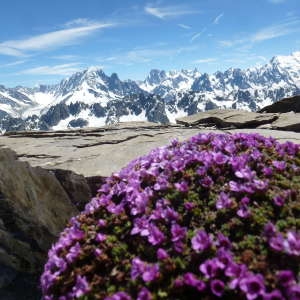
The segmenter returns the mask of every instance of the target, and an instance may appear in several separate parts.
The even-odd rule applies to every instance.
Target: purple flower
[[[197,279],[195,275],[192,273],[186,273],[183,278],[185,284],[189,286],[195,287],[200,292],[204,290],[206,286],[204,282],[201,280]]]
[[[263,191],[267,189],[269,184],[267,180],[264,180],[254,179],[253,182],[254,185],[257,190]]]
[[[295,278],[293,272],[289,270],[281,270],[283,271],[279,271],[277,275],[278,282],[281,286],[285,287],[289,286],[295,282]]]
[[[182,181],[178,183],[175,183],[174,185],[175,187],[178,191],[183,192],[187,192],[189,190],[189,186],[187,182],[183,181]]]
[[[247,218],[251,216],[251,213],[248,207],[249,206],[243,205],[241,205],[237,212],[237,215],[242,218]]]
[[[282,294],[279,290],[275,290],[269,293],[264,293],[263,296],[263,300],[283,300],[285,299]]]
[[[131,234],[134,235],[139,233],[142,236],[148,236],[149,234],[149,222],[145,215],[144,216],[140,218],[136,218],[134,221],[134,226],[131,231]]]
[[[276,195],[273,199],[274,204],[278,206],[283,206],[285,202],[285,200],[283,196],[281,195]]]
[[[227,237],[220,232],[218,232],[217,237],[216,245],[220,248],[229,249],[232,247],[231,243],[228,237]]]
[[[215,258],[212,259],[208,260],[207,260],[203,263],[200,265],[199,270],[204,274],[206,278],[213,278],[217,276],[220,272],[222,270],[226,267],[225,266],[219,259]]]
[[[79,229],[75,227],[70,227],[72,228],[68,229],[68,238],[73,241],[78,241],[84,239],[85,235],[84,232]]]
[[[213,158],[214,162],[218,165],[222,165],[226,164],[226,163],[228,160],[228,156],[223,154],[222,152],[217,152],[219,153],[213,153]]]
[[[131,279],[134,280],[141,276],[144,281],[144,282],[148,282],[152,281],[158,277],[159,275],[159,266],[156,264],[149,264],[144,262],[140,259],[138,258],[134,258],[132,261],[131,274]]]
[[[300,256],[300,234],[295,232],[290,231],[290,232],[287,233],[287,238],[285,242],[284,243],[284,247],[287,253],[291,255]]]
[[[269,177],[273,175],[273,169],[269,167],[264,167],[262,171],[265,176]]]
[[[145,282],[149,282],[155,280],[159,275],[159,266],[156,264],[152,265],[148,264],[143,272],[142,277]]]
[[[195,209],[196,204],[192,202],[186,202],[185,201],[184,206],[187,211],[191,211],[194,207]]]
[[[169,256],[167,252],[168,251],[163,250],[165,249],[159,248],[157,251],[157,257],[159,260],[163,260],[169,258]]]
[[[264,283],[264,281],[262,275],[258,274],[260,275],[249,275],[241,280],[239,284],[241,290],[246,294],[248,300],[249,299],[250,300],[258,298],[259,296],[263,294],[265,288]]]
[[[282,235],[280,234],[276,235],[278,236],[272,237],[270,238],[269,243],[270,247],[274,250],[279,252],[284,250],[284,240]]]
[[[185,239],[187,231],[188,230],[184,227],[182,227],[176,223],[171,226],[172,242],[176,242]]]
[[[240,192],[241,190],[241,185],[234,181],[230,181],[229,183],[230,191],[236,192]]]
[[[281,171],[285,170],[286,166],[286,162],[282,161],[276,161],[276,160],[272,162],[272,164],[277,170]]]
[[[76,283],[73,287],[72,290],[73,295],[78,298],[86,294],[90,291],[90,288],[88,283],[85,277],[86,276],[83,276],[77,275],[76,279]]]
[[[204,178],[200,180],[200,183],[203,187],[208,188],[211,186],[212,186],[213,182],[212,178],[209,176],[205,176]]]
[[[240,169],[235,172],[235,176],[241,179],[251,180],[253,179],[255,175],[255,171],[252,171],[248,166],[242,169]]]
[[[103,219],[99,219],[98,222],[98,226],[101,227],[106,227],[107,223],[107,221]]]
[[[152,298],[151,294],[147,288],[143,287],[139,292],[138,297],[137,295],[137,300],[151,300]]]
[[[212,293],[218,297],[221,297],[223,295],[224,291],[225,285],[221,280],[215,279],[210,282],[210,286]]]
[[[233,204],[231,199],[230,198],[226,193],[222,192],[221,192],[217,200],[216,204],[216,208],[219,209],[230,208],[232,205]]]
[[[96,236],[95,240],[100,243],[106,240],[107,236],[104,234],[100,233],[99,232]]]
[[[264,227],[264,236],[268,238],[274,237],[276,234],[276,227],[270,222],[268,222]]]
[[[240,265],[236,263],[232,262],[226,267],[225,271],[225,275],[233,278],[229,284],[229,287],[232,289],[236,289],[239,284],[241,279],[245,276],[247,272],[247,268],[246,266],[242,264]]]
[[[202,252],[210,247],[212,243],[210,236],[203,230],[198,230],[195,235],[192,239],[191,241],[192,243],[192,248],[196,251]]]
[[[175,279],[173,283],[174,288],[179,288],[183,286],[184,286],[184,279],[181,277],[179,277]]]
[[[67,263],[72,263],[79,255],[81,251],[81,247],[79,243],[77,242],[74,246],[70,248],[68,254],[66,256],[66,260],[69,262]]]
[[[150,224],[149,229],[148,241],[153,245],[158,245],[162,243],[165,239],[165,235],[159,230],[159,228],[154,225]]]
[[[217,257],[220,262],[226,266],[227,266],[232,263],[233,259],[231,252],[225,249],[225,248],[222,248],[218,249],[217,253]]]
[[[291,287],[288,291],[288,296],[289,298],[287,299],[292,300],[299,300],[300,298],[300,285],[295,285]]]
[[[104,300],[130,300],[132,299],[127,293],[123,292],[118,292],[110,296],[105,298]]]
[[[102,250],[98,248],[97,247],[94,251],[94,255],[97,257],[98,257],[102,254]]]

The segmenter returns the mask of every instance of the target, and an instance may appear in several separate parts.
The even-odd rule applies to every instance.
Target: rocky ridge
[[[244,70],[231,68],[223,72],[217,72],[213,74],[201,73],[197,70],[166,71],[162,70],[151,70],[145,81],[122,80],[114,73],[108,76],[101,69],[91,68],[76,73],[55,85],[44,85],[34,88],[17,87],[13,88],[0,87],[0,131],[23,130],[58,130],[72,128],[95,127],[131,121],[147,121],[165,124],[174,123],[176,118],[194,114],[198,112],[218,108],[225,109],[242,109],[250,111],[257,111],[285,97],[300,94],[300,52],[295,52],[288,56],[276,56],[265,65]]]

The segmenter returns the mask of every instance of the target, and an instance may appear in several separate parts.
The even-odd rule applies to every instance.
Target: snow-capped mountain
[[[6,88],[0,85],[0,127],[2,131],[8,130],[41,129],[45,130],[89,126],[100,126],[125,121],[148,121],[164,123],[174,122],[175,118],[194,113],[215,108],[235,108],[255,111],[280,99],[300,93],[300,52],[296,52],[289,56],[276,56],[266,65],[243,70],[230,68],[224,72],[217,71],[213,74],[201,73],[196,69],[191,71],[187,70],[175,71],[151,70],[149,74],[144,81],[120,80],[117,74],[107,75],[101,70],[93,67],[75,74],[55,85],[43,85],[33,88],[18,87],[14,88]]]

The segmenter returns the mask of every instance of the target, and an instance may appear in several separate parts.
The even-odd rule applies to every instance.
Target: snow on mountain
[[[103,70],[93,67],[74,74],[55,85],[43,85],[33,88],[18,87],[14,88],[6,88],[0,85],[0,130],[35,130],[62,129],[89,126],[99,126],[124,121],[133,121],[145,120],[162,123],[175,122],[176,118],[201,111],[217,108],[235,108],[255,111],[285,97],[300,94],[300,52],[295,52],[290,56],[275,56],[267,65],[251,68],[244,70],[231,68],[223,72],[218,71],[213,74],[201,73],[196,69],[175,71],[151,70],[149,74],[144,81],[120,80],[117,74],[106,75]]]
[[[146,79],[140,84],[140,88],[150,93],[158,94],[162,97],[168,96],[168,93],[174,90],[179,91],[189,90],[191,87],[194,81],[200,74],[197,69],[192,71],[188,70],[175,71],[171,71],[167,72],[162,70],[152,69]]]

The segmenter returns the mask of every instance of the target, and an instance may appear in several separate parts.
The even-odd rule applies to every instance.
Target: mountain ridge
[[[175,122],[175,118],[215,108],[230,108],[256,111],[283,98],[295,95],[300,93],[300,50],[288,56],[274,56],[266,65],[246,69],[230,68],[223,72],[217,71],[213,74],[201,73],[196,69],[192,70],[169,71],[153,69],[143,81],[121,80],[115,72],[108,76],[102,69],[93,67],[77,72],[53,85],[40,85],[34,88],[19,87],[9,88],[0,85],[0,131],[13,130],[65,129],[70,127],[101,126],[126,121],[147,121],[163,123]]]

